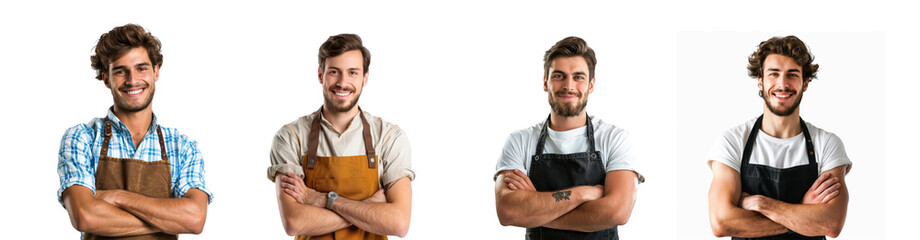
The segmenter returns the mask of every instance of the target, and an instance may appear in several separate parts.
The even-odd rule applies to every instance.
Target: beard
[[[329,107],[332,111],[339,112],[347,112],[355,107],[360,97],[360,93],[359,93],[353,88],[334,87],[329,89],[329,91],[324,91],[324,104]],[[353,92],[355,96],[353,100],[343,100],[335,99],[334,95],[333,90],[344,90]]]
[[[582,98],[583,94],[579,92],[569,92],[562,90],[560,90],[548,95],[548,100],[550,105],[553,112],[563,117],[573,117],[577,116],[585,109],[587,102],[587,97]],[[574,104],[557,103],[553,96],[564,95],[562,94],[576,95],[580,101]]]
[[[766,105],[770,112],[778,116],[788,116],[792,114],[798,107],[802,99],[803,95],[794,90],[787,90],[795,96],[793,100],[792,105],[785,108],[782,106],[775,106],[768,100],[768,96],[772,96],[772,92],[763,92],[761,95],[764,100]]]
[[[151,103],[153,98],[155,94],[155,87],[151,86],[147,84],[145,91],[149,91],[148,96],[146,100],[140,104],[133,105],[124,100],[117,97],[117,93],[113,93],[113,97],[115,104],[119,110],[131,113],[140,111],[148,108]],[[120,93],[122,89],[129,89],[133,87],[133,86],[126,85],[116,91]]]

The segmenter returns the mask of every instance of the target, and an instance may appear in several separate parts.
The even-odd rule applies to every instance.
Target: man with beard
[[[533,126],[512,133],[507,140],[497,165],[494,177],[496,208],[499,220],[503,226],[512,225],[526,228],[526,239],[618,239],[617,226],[627,222],[634,204],[636,186],[645,179],[631,166],[634,160],[627,132],[623,129],[587,115],[585,108],[589,94],[593,92],[596,59],[594,52],[580,37],[568,37],[558,42],[545,53],[543,86],[548,95],[551,111],[547,119]]]
[[[268,169],[268,178],[274,182],[283,225],[286,233],[299,239],[387,239],[386,235],[406,236],[409,227],[411,203],[411,182],[416,174],[411,170],[410,148],[406,134],[397,126],[363,111],[358,105],[358,100],[368,80],[368,69],[370,62],[370,53],[363,45],[359,36],[352,34],[342,34],[330,37],[320,46],[318,78],[323,90],[324,104],[320,109],[281,127],[275,135],[270,155],[271,165]]]
[[[774,37],[760,43],[759,48],[749,58],[749,75],[757,80],[764,103],[764,114],[726,131],[717,141],[710,154],[708,163],[713,174],[709,196],[710,223],[715,237],[731,236],[735,239],[823,239],[827,236],[837,237],[842,229],[846,215],[848,193],[844,179],[851,165],[840,138],[801,119],[798,106],[818,69],[806,45],[795,36]]]
[[[83,233],[83,239],[176,239],[178,233],[201,233],[205,222],[207,206],[212,196],[205,186],[203,160],[195,141],[171,128],[159,125],[151,105],[162,63],[161,42],[139,25],[128,24],[113,29],[100,37],[91,60],[97,76],[111,92],[115,104],[108,109],[106,116],[69,128],[64,135],[61,144],[57,169],[60,179],[59,200],[68,212],[73,227]]]

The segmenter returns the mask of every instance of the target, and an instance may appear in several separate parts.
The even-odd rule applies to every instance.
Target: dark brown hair
[[[153,66],[160,67],[164,58],[160,52],[161,46],[161,42],[155,37],[141,26],[133,24],[127,24],[123,26],[116,27],[107,33],[101,35],[94,49],[95,54],[91,56],[92,67],[97,73],[96,79],[102,80],[104,75],[108,73],[108,65],[116,60],[132,49],[138,47],[144,47]]]
[[[589,80],[594,78],[596,59],[594,50],[586,45],[588,44],[580,37],[571,36],[559,41],[547,51],[544,56],[544,73],[545,79],[548,79],[549,71],[553,60],[557,57],[564,57],[581,56],[586,60],[589,70]]]
[[[355,34],[338,34],[340,35],[330,36],[320,47],[318,56],[319,64],[319,68],[322,69],[325,67],[326,59],[332,57],[338,56],[350,50],[360,50],[363,57],[363,69],[364,73],[368,73],[371,57],[369,50],[363,46],[361,38]]]
[[[792,58],[802,69],[802,76],[805,81],[810,81],[815,78],[819,67],[819,64],[812,64],[814,57],[809,51],[805,43],[795,36],[792,35],[784,37],[774,37],[760,43],[757,50],[748,58],[749,65],[747,66],[749,77],[755,78],[763,78],[763,64],[769,54],[778,54]]]

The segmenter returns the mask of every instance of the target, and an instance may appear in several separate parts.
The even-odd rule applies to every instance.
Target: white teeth
[[[351,93],[349,92],[344,92],[342,93],[335,93],[335,95],[340,96],[347,96]]]
[[[142,90],[143,89],[139,89],[130,91],[126,92],[129,94],[137,94],[141,92]]]

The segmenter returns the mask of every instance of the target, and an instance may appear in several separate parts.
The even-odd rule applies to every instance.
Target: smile
[[[130,97],[135,97],[139,95],[144,92],[146,88],[138,88],[140,89],[127,90],[123,90],[121,91]]]

